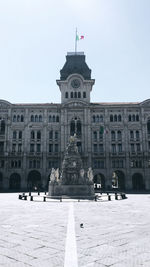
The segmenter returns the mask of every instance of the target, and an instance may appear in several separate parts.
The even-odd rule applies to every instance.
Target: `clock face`
[[[71,86],[74,88],[79,88],[80,86],[80,81],[78,79],[74,79],[73,81],[72,79]]]

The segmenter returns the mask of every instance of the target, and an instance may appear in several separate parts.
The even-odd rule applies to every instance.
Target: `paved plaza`
[[[128,199],[122,200],[102,201],[97,202],[87,201],[53,201],[45,202],[39,201],[19,200],[17,193],[7,194],[0,193],[0,267],[27,267],[31,266],[38,267],[93,267],[104,267],[108,266],[117,267],[150,267],[150,195],[127,195]],[[83,229],[79,226],[83,222]]]

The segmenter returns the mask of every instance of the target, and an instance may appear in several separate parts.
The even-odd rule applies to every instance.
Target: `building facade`
[[[91,77],[91,71],[85,61],[85,55],[82,53],[68,53],[66,57],[66,61],[60,72],[60,79],[56,81],[61,93],[61,104],[13,104],[4,100],[0,100],[0,190],[22,190],[31,189],[38,187],[45,189],[47,186],[52,167],[56,169],[61,167],[65,149],[70,136],[76,133],[78,150],[81,155],[83,162],[85,168],[92,167],[94,176],[94,181],[97,186],[103,189],[110,189],[113,187],[130,190],[150,190],[150,99],[139,103],[91,103],[90,96],[95,81]]]

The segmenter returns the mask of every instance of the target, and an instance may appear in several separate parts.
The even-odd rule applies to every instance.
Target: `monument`
[[[49,190],[48,195],[52,197],[52,196],[56,197],[57,196],[66,196],[72,198],[85,198],[90,199],[94,198],[94,190],[93,175],[92,168],[88,168],[86,171],[83,167],[82,161],[76,144],[76,135],[72,136],[71,136],[65,152],[64,159],[63,161],[61,170],[52,168],[49,184]]]

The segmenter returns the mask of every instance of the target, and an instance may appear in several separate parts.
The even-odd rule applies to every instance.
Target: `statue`
[[[88,169],[87,176],[90,182],[91,181],[92,183],[93,179],[93,172],[91,167]]]
[[[50,180],[51,182],[55,182],[55,170],[56,169],[52,168],[50,176]]]

